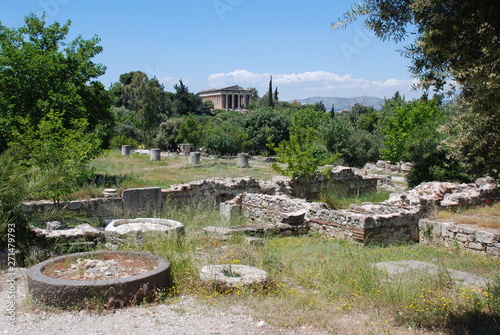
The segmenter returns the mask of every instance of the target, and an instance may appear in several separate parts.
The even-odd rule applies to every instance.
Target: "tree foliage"
[[[183,82],[181,78],[178,84],[174,85],[175,93],[173,104],[173,113],[179,116],[184,116],[190,114],[199,114],[208,113],[209,111],[202,109],[203,105],[200,97],[196,94],[190,93],[188,88]]]
[[[190,143],[196,146],[200,146],[202,139],[204,130],[203,125],[197,118],[192,115],[188,115],[184,120],[184,122],[180,124],[178,133],[176,139],[176,143]]]
[[[344,27],[361,16],[366,15],[365,23],[379,38],[401,41],[414,34],[414,42],[405,48],[403,54],[412,60],[411,72],[419,81],[419,86],[425,89],[433,88],[439,91],[449,86],[458,88],[460,108],[452,120],[453,124],[462,126],[471,140],[464,141],[463,136],[456,136],[452,131],[445,142],[448,147],[449,157],[460,160],[471,175],[491,174],[498,175],[499,167],[496,153],[500,150],[498,135],[500,131],[500,3],[496,0],[432,0],[363,0],[346,13],[343,17],[331,25],[335,28]],[[481,134],[492,135],[485,138]]]
[[[249,139],[251,143],[251,151],[254,153],[266,153],[269,149],[268,143],[276,145],[282,141],[289,138],[290,119],[285,114],[267,107],[263,107],[252,111],[248,114],[244,122],[244,127]]]
[[[382,151],[382,158],[394,163],[402,161],[409,161],[413,153],[411,150],[412,144],[416,141],[432,137],[432,133],[437,132],[437,127],[443,118],[443,110],[433,101],[429,102],[418,100],[414,101],[396,109],[394,115],[388,119],[386,124],[382,131],[385,136],[384,141],[385,147]]]
[[[279,146],[274,149],[277,154],[277,163],[273,163],[272,168],[280,174],[293,178],[306,177],[316,173],[318,168],[324,165],[332,163],[339,155],[332,156],[321,143],[321,141],[317,134],[316,130],[312,128],[293,127],[290,132],[290,140],[281,142]]]
[[[0,151],[13,144],[22,144],[28,147],[30,156],[26,162],[37,166],[42,169],[51,169],[55,167],[61,172],[72,175],[70,181],[85,175],[85,166],[89,160],[99,155],[103,144],[109,141],[115,121],[114,115],[110,110],[112,99],[101,83],[93,80],[104,73],[105,67],[92,61],[102,50],[97,36],[89,40],[78,37],[69,43],[65,41],[70,25],[69,21],[63,25],[57,23],[47,24],[44,17],[39,18],[32,14],[25,18],[25,25],[17,29],[10,29],[0,24]]]

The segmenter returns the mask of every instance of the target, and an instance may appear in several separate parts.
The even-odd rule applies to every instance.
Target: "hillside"
[[[295,99],[302,104],[314,104],[317,102],[323,101],[323,102],[328,112],[331,108],[334,104],[334,111],[337,112],[345,109],[349,110],[353,105],[357,103],[368,106],[372,106],[376,109],[380,109],[384,101],[384,99],[368,96],[362,96],[358,97],[351,98],[329,97],[312,97],[300,99]]]

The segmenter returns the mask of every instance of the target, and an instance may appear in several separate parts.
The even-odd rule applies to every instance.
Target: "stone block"
[[[45,223],[46,225],[46,229],[47,233],[52,232],[50,231],[56,230],[63,229],[64,225],[59,221],[50,221]]]
[[[462,233],[467,234],[474,234],[476,231],[477,230],[471,227],[461,226],[459,231]]]
[[[304,223],[305,219],[305,215],[307,211],[305,209],[301,209],[303,210],[300,210],[288,213],[282,213],[281,218],[282,216],[281,223],[285,223],[291,225],[299,225]]]
[[[488,246],[486,249],[486,253],[489,254],[496,256],[500,256],[500,247]]]
[[[487,244],[491,244],[497,241],[498,239],[498,235],[487,231],[477,231],[476,234],[476,241],[480,243]]]
[[[485,246],[483,244],[475,242],[470,242],[467,244],[467,248],[474,250],[480,251],[484,251],[485,250]]]
[[[458,241],[463,242],[467,242],[468,240],[468,236],[464,234],[460,233],[458,233],[455,235],[455,239]]]
[[[96,207],[94,211],[94,215],[101,218],[106,217],[114,217],[122,215],[123,209],[123,203],[121,198],[114,197],[116,198],[103,198],[99,199],[96,203]]]
[[[67,204],[67,208],[70,210],[77,210],[81,209],[82,205],[82,201],[76,200],[74,201],[69,201]]]
[[[156,213],[160,212],[162,207],[162,195],[161,188],[157,187],[151,187],[149,188],[136,188],[124,190],[122,193],[123,209],[124,214],[127,215],[145,214],[149,216]]]

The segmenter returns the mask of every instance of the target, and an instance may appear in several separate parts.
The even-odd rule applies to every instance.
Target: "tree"
[[[450,136],[445,142],[449,149],[449,156],[460,160],[472,175],[488,173],[495,176],[499,171],[497,155],[485,154],[485,148],[496,153],[500,148],[500,3],[495,0],[432,0],[364,0],[345,14],[343,18],[331,25],[335,28],[342,27],[363,15],[367,15],[365,23],[377,36],[385,40],[390,39],[400,42],[411,34],[415,34],[414,42],[405,48],[403,54],[412,60],[411,72],[419,81],[419,86],[425,89],[433,88],[438,91],[444,89],[447,84],[456,84],[459,90],[461,108],[451,121],[468,129],[468,133],[475,136],[470,142],[462,141],[460,137]],[[487,139],[477,135],[486,133],[493,135]],[[479,124],[478,119],[488,121]],[[475,115],[472,119],[465,114]]]
[[[272,75],[270,78],[269,84],[269,88],[267,94],[267,105],[272,108],[274,107],[273,93],[272,84]]]
[[[87,132],[88,123],[85,119],[74,120],[70,128],[64,127],[65,114],[61,112],[52,111],[46,114],[33,131],[26,133],[23,138],[23,142],[29,149],[29,163],[39,168],[40,175],[51,174],[66,177],[61,182],[52,185],[51,189],[47,191],[45,195],[55,199],[59,199],[65,194],[72,192],[77,186],[81,186],[93,175],[93,171],[87,168],[89,161],[100,154],[101,150],[100,145],[100,141],[96,134]]]
[[[461,165],[469,174],[473,178],[481,177],[484,173],[488,172],[493,176],[497,176],[500,168],[500,118],[498,114],[493,113],[486,115],[481,111],[477,109],[474,102],[460,100],[446,106],[451,115],[450,121],[442,125],[440,129],[444,136],[442,144],[446,150],[448,159],[458,161]]]
[[[209,154],[220,156],[229,155],[233,155],[237,154],[240,148],[236,139],[229,134],[225,132],[220,129],[214,128],[208,131],[204,141],[204,146]]]
[[[203,134],[203,125],[192,115],[188,115],[185,119],[183,123],[179,127],[179,131],[175,141],[178,143],[191,143],[196,147],[200,145],[202,140]]]
[[[421,137],[422,132],[429,135],[429,131],[437,131],[437,125],[443,120],[443,110],[434,102],[427,102],[420,100],[415,100],[397,109],[392,117],[388,118],[386,126],[381,130],[385,136],[384,143],[385,147],[382,151],[382,158],[394,163],[410,160],[412,153],[409,149],[412,142]]]
[[[207,101],[203,101],[202,104],[201,110],[202,114],[211,114],[214,109],[214,105],[213,101],[209,100],[205,100]]]
[[[163,150],[169,150],[174,151],[178,142],[176,139],[179,133],[179,129],[184,120],[180,118],[170,118],[160,124],[157,134],[153,142],[155,147],[159,148]]]
[[[202,114],[202,103],[201,98],[197,95],[190,93],[188,88],[183,82],[180,78],[179,83],[173,86],[176,92],[174,97],[173,104],[173,112],[178,116],[184,116],[190,114]]]
[[[441,146],[444,136],[438,130],[441,125],[446,123],[447,117],[437,100],[426,101],[418,99],[396,109],[393,116],[388,119],[386,125],[382,130],[385,137],[383,141],[385,147],[382,151],[382,157],[392,162],[411,161],[414,165],[407,178],[409,186],[413,187],[425,181],[442,180],[450,180],[469,181],[456,161],[447,159],[447,150]]]
[[[328,122],[329,122],[329,118],[327,114],[322,109],[310,108],[304,108],[306,109],[301,109],[295,112],[292,117],[292,123],[294,127],[318,129],[320,128],[320,126]]]
[[[269,149],[269,144],[278,145],[280,142],[289,138],[290,119],[283,114],[268,107],[262,107],[247,114],[244,123],[244,128],[251,143],[251,150],[255,153],[267,153]]]
[[[64,112],[64,126],[71,130],[73,120],[84,119],[88,121],[88,132],[99,131],[99,136],[106,136],[106,132],[114,126],[114,119],[110,107],[112,99],[102,85],[92,79],[104,74],[105,67],[91,60],[102,51],[98,36],[88,40],[78,37],[69,43],[65,42],[70,26],[70,20],[64,26],[56,22],[48,26],[44,17],[38,19],[33,13],[25,18],[25,25],[18,29],[8,28],[0,24],[0,127],[2,131],[0,137],[0,150],[6,149],[9,142],[16,142],[27,130],[31,131],[45,115],[52,111]]]
[[[25,25],[18,29],[10,29],[0,24],[0,151],[11,145],[20,144],[28,148],[28,156],[25,163],[49,170],[56,166],[60,173],[68,175],[66,182],[71,185],[75,180],[86,175],[88,162],[100,154],[103,147],[110,139],[115,122],[114,114],[111,110],[112,98],[101,83],[93,80],[104,73],[105,66],[93,62],[93,58],[102,51],[98,36],[88,40],[78,37],[70,42],[65,42],[70,26],[70,20],[64,26],[56,22],[50,25],[46,24],[45,17],[39,18],[31,14],[25,18]],[[72,147],[73,154],[65,154]]]
[[[326,112],[326,108],[322,100],[320,101],[315,103],[314,105],[314,109],[318,111],[321,111]],[[333,106],[332,107],[333,109]]]
[[[279,173],[292,178],[307,177],[317,172],[318,168],[324,165],[332,163],[339,155],[332,156],[321,143],[321,141],[317,135],[315,129],[309,128],[293,127],[290,132],[290,140],[281,142],[279,146],[273,150],[277,152],[277,163],[272,163],[272,168]],[[285,164],[284,168],[281,164]]]

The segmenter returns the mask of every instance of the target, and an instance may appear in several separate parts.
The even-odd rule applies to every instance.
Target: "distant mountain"
[[[367,106],[372,106],[376,109],[379,110],[384,102],[384,99],[379,98],[370,96],[362,96],[358,97],[351,98],[329,97],[313,97],[301,99],[295,99],[302,104],[314,104],[317,102],[323,101],[327,111],[331,111],[332,105],[334,105],[334,111],[337,112],[341,110],[348,110],[357,103]]]

